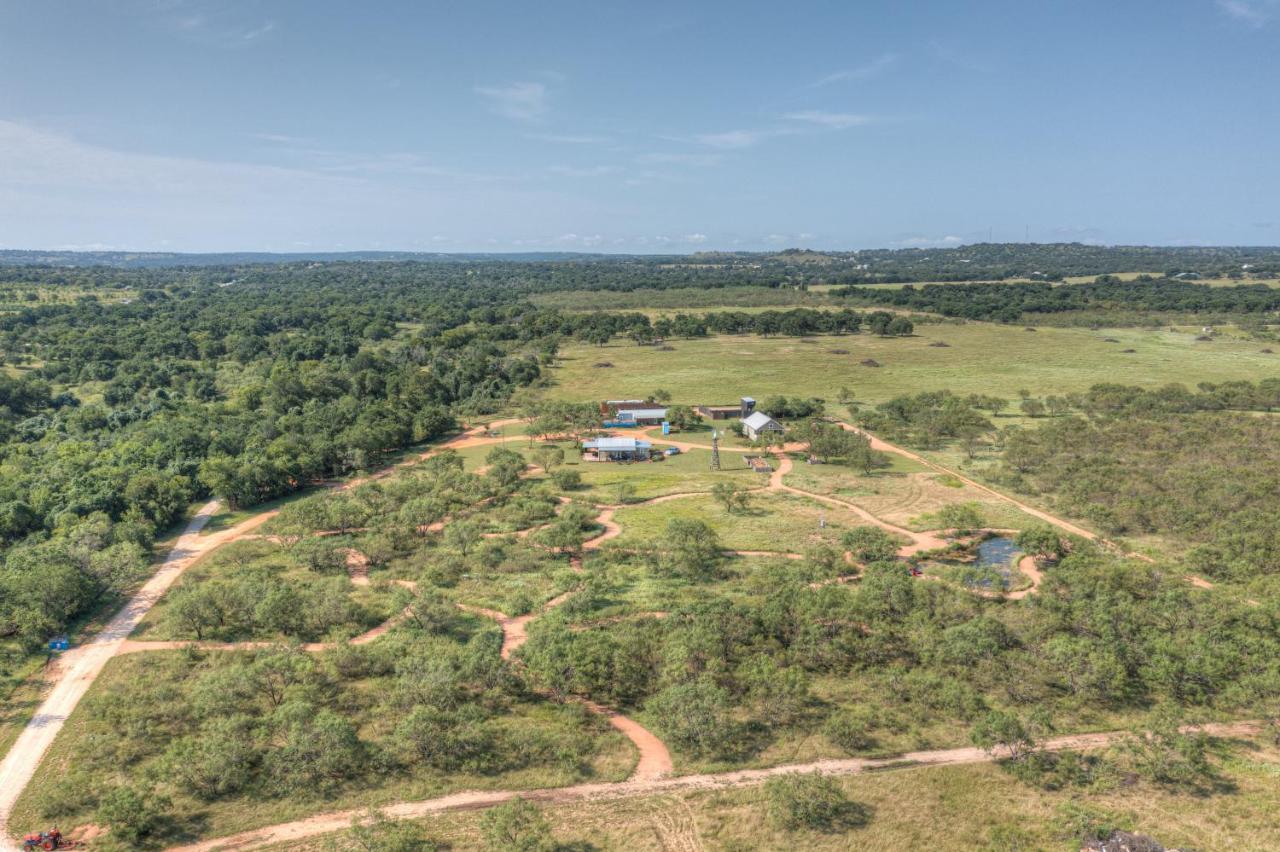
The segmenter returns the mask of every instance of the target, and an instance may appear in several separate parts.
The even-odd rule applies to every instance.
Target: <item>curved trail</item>
[[[151,607],[192,562],[221,546],[249,536],[279,511],[265,511],[229,529],[203,537],[200,532],[218,509],[217,501],[207,503],[193,519],[153,577],[96,637],[62,656],[62,672],[36,714],[0,764],[0,850],[15,849],[8,835],[8,816],[63,723],[112,656],[164,647],[204,646],[215,650],[262,647],[273,643],[211,643],[131,641],[127,638]],[[659,777],[672,771],[670,757],[661,741],[633,720],[591,702],[583,702],[635,743],[641,755],[632,778],[626,782],[578,785],[556,789],[457,794],[423,802],[396,804],[385,810],[392,817],[421,816],[448,810],[485,807],[519,796],[549,802],[756,783],[780,772],[818,770],[844,774],[882,767],[891,762],[850,759],[678,778]],[[935,532],[917,533],[884,521],[853,503],[786,485],[782,478],[794,468],[786,453],[803,449],[794,442],[772,451],[779,459],[778,469],[771,473],[767,490],[790,492],[846,509],[874,525],[911,540],[899,551],[904,557],[948,544]],[[228,838],[214,839],[182,848],[183,852],[209,852],[313,836],[347,828],[355,811],[317,816]],[[867,435],[874,449],[898,454],[955,478],[1058,527],[1091,540],[1101,540],[1097,535],[840,421],[841,428]],[[387,469],[336,487],[344,491],[411,466],[447,450],[506,443],[502,436],[489,437],[478,426]],[[496,611],[463,607],[496,620],[503,629],[503,658],[507,658],[527,640],[527,626],[535,615],[510,618]],[[991,759],[974,748],[908,754],[905,759],[929,766]],[[623,532],[612,516],[620,506],[604,506],[597,520],[604,531],[582,543],[582,551],[597,549]],[[1097,747],[1115,735],[1089,735],[1051,740],[1050,748]],[[1026,556],[1018,566],[1033,580],[1030,588],[1006,595],[1017,600],[1038,588],[1042,576],[1032,558]],[[367,584],[367,561],[353,550],[347,556],[353,584]],[[360,643],[374,640],[408,615],[408,610],[351,641]],[[705,445],[662,438],[654,441],[686,449],[711,449]],[[671,500],[703,492],[663,495],[647,502]],[[332,643],[310,643],[304,650],[324,650]],[[720,447],[723,452],[760,452],[749,448]],[[1208,726],[1220,731],[1244,730],[1238,726]],[[543,611],[565,599],[564,595],[545,604]],[[738,551],[738,555],[767,555],[760,551]],[[507,419],[493,424],[502,427],[520,421]],[[1210,588],[1209,582],[1188,577],[1195,584]],[[798,554],[766,554],[798,559]],[[570,560],[581,571],[580,558]]]
[[[832,759],[760,769],[623,782],[584,784],[560,788],[513,791],[462,792],[429,800],[394,804],[381,809],[386,816],[396,819],[414,819],[447,812],[485,809],[519,797],[545,804],[597,801],[693,790],[715,790],[759,784],[780,774],[817,771],[829,775],[848,775],[871,771],[990,762],[998,757],[973,747],[912,752],[890,759]],[[352,820],[365,812],[357,809],[321,814],[301,820],[174,848],[170,852],[230,852],[271,844],[295,841],[349,829]],[[1127,735],[1121,732],[1056,737],[1042,744],[1047,751],[1100,749]],[[1217,737],[1252,736],[1261,729],[1256,722],[1202,726],[1200,730]]]
[[[586,699],[572,698],[597,714],[604,716],[614,728],[626,736],[636,748],[639,757],[628,782],[648,781],[671,774],[675,770],[668,749],[660,739],[637,722],[615,710]],[[503,633],[501,656],[504,660],[510,660],[513,653],[528,640],[527,627],[531,621],[567,600],[573,592],[566,592],[546,602],[537,613],[516,617],[511,617],[494,610],[458,604],[460,609],[490,618],[497,622]]]

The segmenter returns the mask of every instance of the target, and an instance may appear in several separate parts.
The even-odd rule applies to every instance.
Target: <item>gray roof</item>
[[[636,419],[666,418],[668,408],[636,408],[634,409],[618,409],[618,416],[629,415]]]
[[[757,431],[767,426],[771,423],[780,427],[782,425],[777,423],[774,419],[764,412],[757,411],[742,420],[743,424]]]
[[[634,451],[640,449],[648,449],[652,446],[650,442],[627,437],[604,437],[583,442],[584,448],[611,451]]]

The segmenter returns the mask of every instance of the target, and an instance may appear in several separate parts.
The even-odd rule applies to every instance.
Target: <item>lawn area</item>
[[[866,806],[871,816],[865,826],[831,832],[780,829],[768,820],[765,790],[760,785],[722,790],[676,791],[662,795],[544,806],[543,811],[558,841],[592,849],[655,852],[674,848],[847,850],[852,849],[901,850],[964,848],[1006,852],[1010,849],[1072,851],[1080,849],[1082,825],[1107,823],[1150,836],[1169,847],[1209,849],[1270,849],[1280,847],[1280,828],[1270,815],[1280,808],[1279,755],[1274,748],[1244,747],[1223,765],[1224,779],[1235,787],[1234,792],[1195,796],[1139,782],[1085,795],[1070,789],[1051,791],[1027,786],[994,764],[906,768],[844,777],[837,780],[847,797]],[[421,821],[428,837],[459,852],[485,849],[476,812],[452,812]],[[324,852],[336,838],[332,836],[268,847],[271,852]]]
[[[731,514],[709,496],[701,495],[653,504],[627,507],[617,511],[613,518],[623,529],[622,535],[612,542],[621,547],[635,547],[660,539],[668,521],[674,518],[700,520],[716,530],[725,549],[803,552],[806,548],[819,543],[837,544],[843,531],[865,524],[854,513],[797,495],[772,493],[752,493],[748,509]],[[820,527],[820,521],[825,521],[825,527]]]
[[[1280,370],[1280,356],[1261,353],[1262,344],[1223,337],[1198,342],[1192,332],[1138,329],[1110,329],[1105,332],[1071,328],[1043,328],[1033,333],[1014,327],[977,322],[920,326],[912,338],[880,338],[867,334],[810,338],[816,344],[802,344],[798,339],[731,336],[671,340],[672,352],[616,340],[604,347],[576,344],[565,347],[561,365],[547,372],[554,382],[547,394],[556,398],[580,401],[648,395],[655,387],[670,391],[676,403],[731,403],[744,394],[760,400],[774,394],[817,396],[834,402],[843,386],[851,389],[858,401],[874,403],[918,391],[950,389],[959,394],[980,393],[1015,399],[1022,388],[1039,395],[1082,391],[1099,382],[1120,382],[1151,387],[1178,381],[1192,388],[1201,381],[1253,380]],[[614,369],[593,368],[595,362],[614,362]],[[876,360],[881,367],[861,366],[866,359]],[[833,349],[847,350],[849,354],[832,354]],[[945,341],[947,348],[929,345]]]

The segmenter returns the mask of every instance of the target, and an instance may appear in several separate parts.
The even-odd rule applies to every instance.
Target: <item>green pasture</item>
[[[745,394],[760,400],[772,395],[817,396],[833,402],[845,387],[861,402],[881,402],[900,395],[947,388],[959,394],[980,393],[1016,399],[1019,389],[1042,395],[1082,391],[1102,381],[1154,387],[1177,381],[1193,388],[1197,383],[1260,379],[1280,375],[1280,354],[1262,353],[1265,344],[1227,337],[1199,342],[1191,331],[1124,329],[1093,330],[1043,327],[1033,332],[1016,327],[976,322],[922,326],[912,338],[881,338],[869,334],[812,337],[803,339],[746,335],[672,340],[672,352],[616,340],[603,347],[573,343],[564,349],[561,363],[547,371],[552,383],[546,393],[555,398],[583,401],[646,395],[659,387],[672,393],[675,403],[732,403]],[[600,362],[612,362],[613,368],[593,367]],[[870,359],[881,366],[863,366]]]

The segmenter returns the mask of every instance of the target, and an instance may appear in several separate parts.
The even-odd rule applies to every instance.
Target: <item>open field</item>
[[[915,530],[935,528],[939,525],[928,516],[944,506],[959,503],[975,503],[982,512],[985,526],[1004,529],[1019,529],[1038,523],[1035,519],[996,497],[917,465],[915,471],[898,473],[893,471],[877,472],[870,476],[862,476],[846,467],[835,465],[807,465],[800,462],[784,479],[785,483],[805,490],[851,500],[886,521]]]
[[[722,545],[727,549],[742,550],[802,552],[805,548],[822,543],[833,545],[837,543],[842,532],[863,524],[855,514],[828,506],[811,499],[790,494],[753,494],[747,510],[730,513],[708,495],[699,495],[681,499],[619,509],[613,517],[623,528],[623,534],[613,541],[619,547],[639,546],[660,539],[668,521],[674,518],[700,520],[717,531]]]
[[[1174,792],[1143,782],[1083,794],[1071,789],[1051,791],[1028,787],[994,764],[910,768],[844,777],[837,781],[850,799],[868,806],[871,817],[865,826],[830,833],[780,829],[766,818],[767,801],[761,785],[721,790],[678,791],[644,797],[548,805],[543,808],[558,841],[583,843],[585,848],[650,852],[673,849],[739,850],[756,849],[843,849],[910,850],[939,848],[940,837],[954,840],[948,846],[988,850],[1037,849],[1073,852],[1081,847],[1081,834],[1088,825],[1110,824],[1150,836],[1174,848],[1266,850],[1280,846],[1280,829],[1270,816],[1280,805],[1280,786],[1275,783],[1280,757],[1274,748],[1252,743],[1223,763],[1224,780],[1235,789],[1203,796]],[[420,821],[427,836],[460,852],[484,849],[476,812],[452,812]],[[326,852],[332,837],[268,846],[271,852]]]
[[[667,389],[681,403],[730,403],[744,393],[760,399],[773,394],[812,395],[834,401],[841,387],[849,387],[860,402],[879,402],[901,394],[948,388],[959,394],[980,393],[1014,398],[1021,388],[1038,395],[1080,391],[1100,382],[1122,382],[1151,387],[1178,381],[1192,388],[1199,382],[1219,382],[1280,374],[1280,356],[1261,353],[1262,343],[1220,338],[1197,342],[1193,333],[1128,329],[1088,330],[1044,327],[1033,333],[1018,327],[970,323],[920,327],[916,337],[894,339],[866,334],[808,338],[809,344],[793,338],[726,336],[671,341],[674,352],[617,341],[602,347],[578,344],[565,347],[561,366],[549,372],[555,384],[547,391],[553,397],[578,401],[646,395],[655,388]],[[593,364],[608,360],[618,365],[611,369],[593,368]],[[861,366],[866,358],[878,361],[881,367]],[[831,349],[845,349],[850,354],[832,355]],[[947,347],[929,346],[941,340]]]
[[[564,291],[531,295],[530,300],[540,307],[574,311],[585,310],[624,310],[648,313],[701,312],[709,310],[783,309],[794,307],[815,307],[836,304],[823,293],[789,288],[747,287],[708,288],[639,289],[628,291]]]

